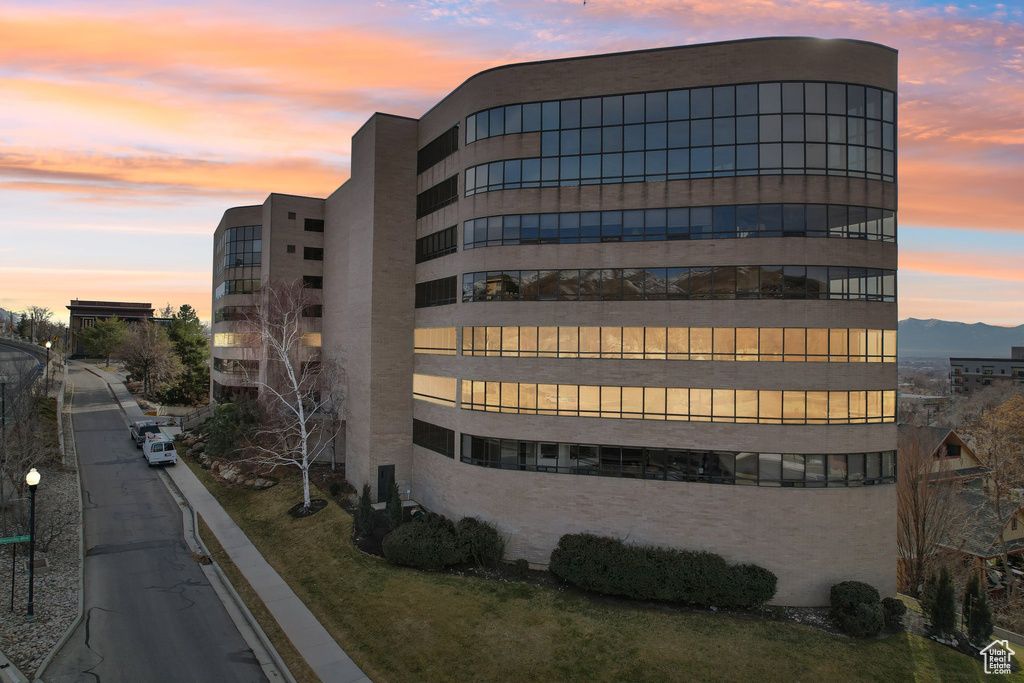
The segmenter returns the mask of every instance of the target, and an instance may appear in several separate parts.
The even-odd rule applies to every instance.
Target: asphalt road
[[[85,564],[84,619],[43,674],[47,683],[78,681],[127,682],[194,682],[267,681],[257,661],[234,626],[198,565],[191,559],[182,535],[182,514],[155,470],[150,468],[128,435],[128,430],[105,383],[87,370],[72,368],[70,377],[75,386],[73,417],[82,481]]]

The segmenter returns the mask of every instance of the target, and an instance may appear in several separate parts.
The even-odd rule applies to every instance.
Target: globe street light
[[[45,347],[47,351],[46,372],[46,391],[48,396],[49,386],[50,362],[50,351],[52,344],[52,342],[48,340],[45,344]]]
[[[35,621],[33,598],[34,596],[34,556],[35,534],[35,507],[36,489],[40,481],[40,475],[35,468],[31,468],[26,476],[25,480],[29,487],[31,496],[30,509],[29,583],[27,611],[27,621]]]

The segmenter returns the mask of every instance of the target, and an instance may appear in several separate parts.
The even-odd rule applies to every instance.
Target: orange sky
[[[937,317],[1004,324],[1024,324],[1024,279],[1017,255],[1024,253],[1024,116],[1024,26],[1019,5],[848,0],[616,0],[511,2],[414,0],[402,3],[298,2],[283,8],[225,3],[182,4],[90,3],[4,3],[0,19],[0,246],[0,306],[15,311],[37,303],[64,314],[70,298],[149,300],[156,305],[189,303],[209,317],[212,233],[225,207],[260,202],[272,191],[324,197],[348,177],[350,137],[375,110],[416,117],[472,74],[494,65],[526,60],[766,35],[804,35],[861,38],[900,49],[900,317]]]

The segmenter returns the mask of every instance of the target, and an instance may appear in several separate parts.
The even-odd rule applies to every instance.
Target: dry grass
[[[259,624],[298,683],[316,683],[320,680],[292,644],[250,584],[240,572],[216,538],[207,524],[200,514],[199,519],[200,535],[212,558],[218,564]]]
[[[642,680],[647,681],[698,680],[820,681],[845,680],[981,680],[984,676],[980,664],[945,647],[907,633],[882,640],[859,641],[833,636],[805,626],[727,616],[653,609],[597,599],[521,583],[509,583],[398,568],[356,550],[350,541],[351,517],[335,505],[306,519],[293,519],[285,513],[300,497],[298,485],[289,480],[262,492],[216,486],[207,472],[195,468],[200,477],[268,560],[374,682],[489,680],[546,681]]]

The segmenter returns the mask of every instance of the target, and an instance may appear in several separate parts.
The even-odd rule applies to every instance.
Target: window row
[[[811,488],[860,486],[896,482],[896,451],[843,454],[800,454],[712,451],[512,440],[462,434],[460,461],[474,465],[500,469],[598,476],[724,484]]]
[[[459,149],[459,126],[457,124],[430,142],[417,152],[417,174],[422,173]]]
[[[417,219],[427,215],[458,200],[458,173],[424,191],[417,195]]]
[[[261,287],[261,280],[257,278],[247,278],[245,279],[238,279],[226,280],[216,287],[214,294],[214,298],[218,300],[226,295],[252,293],[259,292]]]
[[[717,86],[509,105],[491,108],[467,117],[466,143],[507,134],[628,124],[770,114],[826,114],[895,122],[895,95],[891,91],[851,84],[811,82],[786,82]]]
[[[258,346],[258,337],[255,333],[235,332],[219,332],[213,334],[213,346],[228,348],[232,347],[243,348],[252,348]]]
[[[303,250],[303,258],[306,260],[310,260],[323,261],[324,256],[324,252],[323,248],[306,246]]]
[[[414,352],[423,354],[456,355],[456,327],[444,327],[442,328],[415,328],[414,333]]]
[[[316,347],[318,348],[322,346],[322,332],[303,332],[301,338],[300,345],[306,347]]]
[[[416,248],[415,263],[422,263],[457,251],[457,226],[450,227],[427,235],[416,240]]]
[[[320,219],[304,218],[304,231],[324,233],[325,219]]]
[[[455,456],[455,431],[424,421],[413,419],[413,430],[412,439],[413,443],[451,458]]]
[[[634,419],[773,424],[850,424],[895,422],[895,391],[871,390],[862,391],[746,390],[694,388],[634,387],[526,383],[468,380],[462,381],[461,408],[469,410],[523,414]]]
[[[465,172],[465,197],[489,191],[529,188],[680,180],[700,178],[787,174],[840,176],[895,181],[895,156],[893,152],[867,147],[844,144],[802,143],[763,143],[757,144],[724,145],[664,150],[584,154],[499,160],[467,168]]]
[[[896,271],[861,267],[788,265],[755,266],[711,266],[656,268],[530,270],[476,272],[463,274],[462,302],[509,300],[532,301],[536,300],[583,301],[689,299],[693,300],[768,299],[815,299],[896,302]]]
[[[456,379],[422,374],[413,374],[413,394],[414,398],[437,404],[454,407],[456,402],[457,384]]]
[[[822,143],[883,149],[891,153],[894,148],[895,124],[842,116],[782,114],[743,117],[601,127],[541,132],[541,157],[551,157],[624,152],[637,152],[734,145],[755,145],[759,143]]]
[[[222,373],[250,377],[255,377],[259,371],[259,360],[224,359],[215,357],[213,359],[213,369]]]
[[[225,268],[257,267],[261,266],[261,255],[262,245],[260,225],[229,228],[225,230],[216,247],[216,252],[224,255],[218,260],[215,274],[220,274]]]
[[[779,237],[830,237],[892,242],[896,240],[895,212],[871,207],[815,204],[753,204],[704,207],[612,211],[509,215],[478,218],[464,222],[463,239],[465,249],[489,246],[528,244],[551,244],[689,239]]]
[[[675,360],[825,362],[896,362],[897,330],[835,328],[677,327],[475,326],[462,328],[462,355],[477,356]],[[417,352],[454,355],[455,328],[424,328],[416,330]],[[420,332],[438,346],[420,351]]]
[[[232,321],[242,321],[247,320],[256,313],[256,306],[225,306],[217,309],[214,313],[214,323]]]
[[[415,284],[415,308],[421,308],[453,304],[457,302],[457,289],[458,285],[457,276],[451,276]]]

